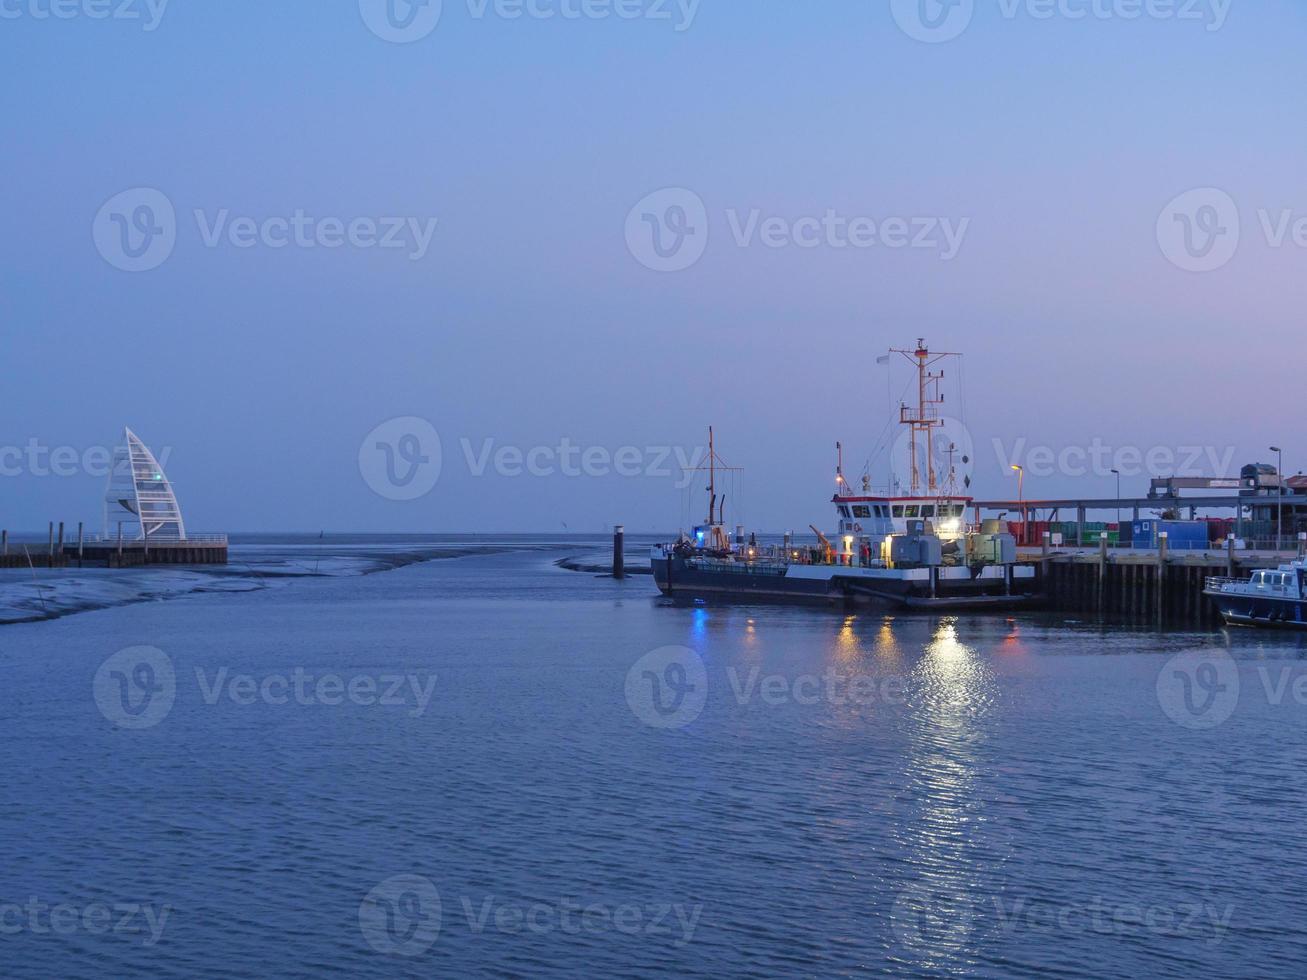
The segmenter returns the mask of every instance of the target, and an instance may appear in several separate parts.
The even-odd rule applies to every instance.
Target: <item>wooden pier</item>
[[[1104,547],[1095,552],[1086,552],[1022,555],[1026,559],[1038,559],[1041,569],[1041,585],[1049,610],[1118,618],[1143,623],[1184,628],[1209,628],[1222,623],[1213,603],[1203,593],[1207,577],[1243,577],[1260,568],[1273,568],[1300,556],[1296,553],[1250,552],[1227,548],[1222,552],[1180,553],[1168,554],[1165,548],[1147,553],[1124,548],[1113,552]]]
[[[0,531],[0,568],[137,567],[153,565],[224,565],[228,563],[228,539],[226,534],[188,535],[185,539],[167,538],[128,539],[123,537],[113,538],[85,535],[83,525],[78,525],[75,539],[65,539],[65,524],[51,522],[46,540],[12,540],[9,531]]]

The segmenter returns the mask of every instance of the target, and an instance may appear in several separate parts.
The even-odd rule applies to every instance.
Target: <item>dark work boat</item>
[[[786,534],[782,545],[761,545],[738,526],[733,537],[727,533],[722,499],[717,492],[717,473],[724,465],[716,453],[711,427],[705,469],[709,476],[707,520],[674,543],[655,546],[650,554],[653,574],[660,591],[667,596],[700,600],[767,600],[804,603],[870,605],[949,610],[1015,607],[1035,599],[1036,568],[1017,563],[1015,541],[997,521],[972,529],[964,522],[971,497],[957,493],[950,444],[947,464],[937,467],[930,436],[940,425],[938,383],[944,374],[930,371],[930,365],[946,355],[932,354],[921,340],[913,351],[898,351],[914,360],[918,376],[918,405],[901,409],[900,422],[911,430],[909,494],[873,495],[865,476],[861,493],[855,493],[844,478],[842,448],[837,444],[836,492],[831,501],[836,509],[836,531],[829,536],[810,524],[818,545],[798,544],[793,534]]]
[[[1276,570],[1256,570],[1245,580],[1223,577],[1208,578],[1204,593],[1212,598],[1224,620],[1229,624],[1274,628],[1307,629],[1307,558],[1281,565]]]

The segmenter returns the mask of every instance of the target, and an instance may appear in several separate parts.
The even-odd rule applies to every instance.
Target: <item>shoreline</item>
[[[256,554],[238,555],[224,566],[146,566],[131,570],[91,568],[40,569],[34,578],[25,570],[14,570],[12,575],[0,575],[0,627],[51,621],[82,613],[206,593],[244,594],[283,586],[300,579],[362,577],[428,562],[530,549],[490,545],[484,546],[387,549],[365,548],[343,554],[339,549],[319,554],[255,546]]]

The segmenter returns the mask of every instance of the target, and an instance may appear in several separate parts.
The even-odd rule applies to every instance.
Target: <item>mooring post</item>
[[[78,527],[78,543],[77,547],[78,563],[78,567],[81,568],[83,564],[84,540],[84,522],[79,522]]]
[[[59,524],[57,552],[58,559],[62,565],[64,555],[65,525],[62,520]]]
[[[612,574],[615,579],[624,579],[624,525],[616,525],[614,528]]]
[[[1226,550],[1227,554],[1226,563],[1226,575],[1231,578],[1235,577],[1235,559],[1234,555],[1235,547],[1235,539],[1232,533],[1226,537]]]
[[[1101,613],[1106,606],[1108,558],[1108,535],[1104,531],[1100,536],[1100,544],[1098,566],[1098,606]]]
[[[117,552],[118,566],[122,567],[123,545],[123,535],[122,522],[118,522],[117,545]]]
[[[53,559],[54,551],[54,522],[50,521],[48,529],[48,557]]]
[[[8,554],[8,530],[4,530],[0,532],[0,555],[7,556]]]
[[[1158,532],[1158,554],[1156,602],[1156,608],[1157,618],[1159,623],[1163,620],[1166,597],[1167,561],[1169,536],[1168,532]]]
[[[1045,559],[1049,558],[1051,545],[1051,532],[1045,530],[1042,535],[1042,554]]]

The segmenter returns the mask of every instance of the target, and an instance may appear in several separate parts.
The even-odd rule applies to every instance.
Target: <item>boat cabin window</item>
[[[841,516],[845,518],[850,518],[850,514],[849,507],[845,505],[840,505],[838,509]]]
[[[888,505],[876,506],[876,516],[882,518],[888,518],[889,516],[890,509]]]
[[[919,513],[920,507],[917,505],[907,505],[905,508],[905,516],[909,519],[914,519],[920,517]]]
[[[853,510],[853,514],[854,518],[869,518],[872,516],[870,507],[866,505],[854,505]]]
[[[935,505],[921,505],[921,512],[920,516],[923,518],[933,518],[935,515]]]
[[[898,518],[902,518],[904,515],[904,505],[893,505],[892,512],[893,517]]]

